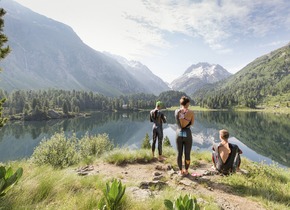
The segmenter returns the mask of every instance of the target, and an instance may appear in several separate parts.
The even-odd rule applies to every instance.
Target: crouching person
[[[221,142],[218,144],[214,144],[212,150],[213,148],[212,157],[213,163],[216,170],[223,174],[227,175],[235,172],[239,169],[241,161],[240,154],[242,154],[242,152],[237,145],[229,143],[228,140],[229,136],[229,132],[228,131],[223,129],[219,131],[219,134]]]

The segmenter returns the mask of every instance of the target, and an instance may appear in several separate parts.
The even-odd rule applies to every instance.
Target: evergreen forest
[[[3,114],[7,117],[8,115],[12,119],[20,118],[26,120],[43,120],[53,118],[48,113],[52,110],[61,114],[66,117],[72,117],[76,114],[89,111],[128,111],[144,109],[153,109],[157,100],[161,100],[165,105],[167,107],[178,106],[180,97],[187,94],[177,91],[167,91],[162,93],[158,96],[151,94],[146,94],[142,93],[116,97],[109,97],[101,94],[90,92],[80,91],[56,90],[50,89],[52,90],[39,90],[35,91],[19,90],[9,93],[0,89],[0,98],[7,99],[3,105]]]

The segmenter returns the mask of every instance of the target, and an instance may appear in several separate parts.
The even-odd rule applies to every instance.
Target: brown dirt
[[[129,164],[122,166],[118,166],[111,164],[101,162],[93,166],[93,170],[88,171],[88,175],[99,174],[109,179],[114,178],[120,179],[123,184],[130,183],[130,186],[135,182],[135,187],[127,187],[126,193],[134,194],[134,198],[144,200],[153,193],[148,189],[140,189],[140,183],[144,182],[148,183],[160,179],[157,177],[163,177],[159,181],[165,180],[166,184],[174,188],[178,191],[185,191],[189,194],[203,195],[212,197],[214,201],[221,209],[232,210],[260,210],[265,209],[261,204],[254,201],[249,198],[243,197],[236,194],[227,186],[214,181],[220,177],[220,175],[206,175],[200,177],[192,176],[192,174],[202,174],[211,168],[211,164],[203,164],[194,170],[192,169],[189,170],[190,174],[185,177],[181,177],[172,169],[170,170],[171,165],[157,161],[146,164]],[[158,189],[153,194],[158,196]],[[202,199],[197,202],[207,202]]]

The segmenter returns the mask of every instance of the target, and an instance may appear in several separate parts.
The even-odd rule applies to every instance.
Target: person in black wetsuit
[[[161,101],[158,101],[157,100],[155,109],[151,110],[150,113],[150,121],[154,123],[152,128],[153,136],[152,149],[152,153],[153,157],[155,157],[154,154],[156,145],[156,141],[158,137],[158,151],[159,155],[158,159],[161,160],[165,159],[164,158],[162,155],[162,148],[163,132],[163,128],[162,124],[165,123],[166,123],[166,119],[165,115],[161,112],[161,107],[162,109],[163,105]]]
[[[221,142],[218,144],[214,144],[213,147],[212,158],[215,169],[221,173],[226,175],[232,173],[236,172],[239,168],[241,161],[240,154],[242,154],[242,152],[237,145],[229,143],[228,140],[229,136],[229,132],[227,130],[223,129],[219,131],[219,134]]]
[[[192,135],[191,131],[190,126],[194,124],[194,112],[188,109],[190,102],[189,98],[185,96],[182,96],[180,100],[180,105],[181,107],[179,109],[175,110],[175,118],[177,126],[176,135],[176,144],[178,153],[177,158],[177,163],[180,171],[179,174],[182,175],[188,175],[188,170],[190,163],[190,156],[192,144]],[[183,150],[184,152],[185,158],[184,162],[185,168],[185,170],[182,169],[182,162]]]

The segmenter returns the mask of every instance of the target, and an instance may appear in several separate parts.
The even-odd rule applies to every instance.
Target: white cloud
[[[211,0],[181,0],[177,1],[167,0],[129,0],[123,1],[109,0],[103,1],[97,0],[84,0],[80,1],[76,0],[15,0],[20,3],[28,6],[40,13],[70,25],[87,44],[96,49],[102,51],[109,51],[113,53],[122,55],[128,58],[133,58],[138,59],[139,57],[157,54],[159,49],[169,49],[174,47],[167,38],[165,34],[182,34],[192,39],[201,38],[211,48],[219,53],[233,52],[231,44],[235,45],[241,39],[245,37],[261,37],[266,36],[276,30],[283,29],[289,31],[290,15],[290,4],[288,0],[221,0],[217,1]]]
[[[139,11],[133,11],[125,17],[136,22],[144,27],[154,29],[154,31],[150,30],[156,37],[163,38],[162,33],[169,32],[173,33],[178,32],[193,37],[200,36],[213,49],[219,51],[231,51],[223,44],[230,38],[234,36],[264,36],[272,31],[282,27],[290,27],[286,24],[289,20],[289,3],[285,0],[268,1],[260,0],[254,1],[250,0],[234,1],[230,0],[220,1],[219,6],[216,1],[209,0],[199,1],[180,1],[174,4],[169,0],[164,0],[154,1],[144,0],[142,4],[146,7]],[[160,46],[160,40],[156,43],[151,39],[153,45]]]

